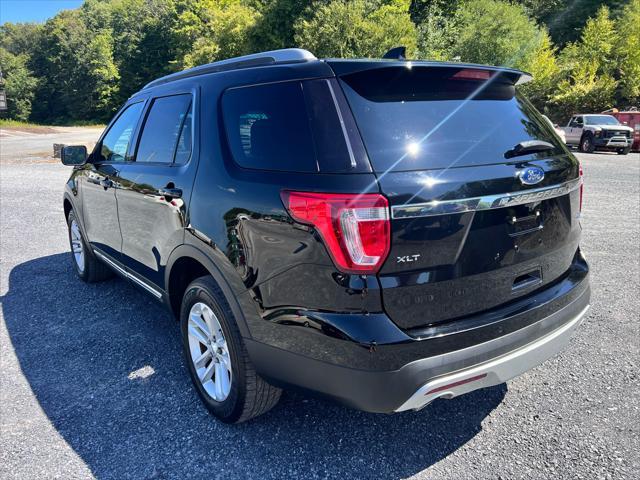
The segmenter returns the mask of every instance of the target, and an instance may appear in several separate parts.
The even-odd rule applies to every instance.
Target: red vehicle
[[[632,151],[640,151],[640,111],[636,107],[626,111],[620,111],[615,108],[604,112],[613,116],[621,123],[634,129],[633,136]]]

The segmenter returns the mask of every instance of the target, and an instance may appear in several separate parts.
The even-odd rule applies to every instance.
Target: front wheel
[[[270,385],[257,374],[249,358],[233,314],[223,293],[211,277],[205,276],[194,281],[188,286],[183,298],[180,316],[183,348],[190,375],[197,392],[205,405],[216,417],[227,423],[240,423],[267,412],[279,401],[281,390]]]
[[[620,148],[622,149],[617,149],[617,153],[620,155],[626,155],[630,152],[630,148]]]
[[[67,220],[68,226],[68,233],[71,250],[72,263],[79,278],[85,282],[90,283],[101,281],[113,276],[113,272],[103,263],[97,258],[89,248],[84,238],[74,211],[69,212]]]
[[[592,136],[588,134],[585,134],[581,140],[580,145],[580,149],[582,152],[589,153],[593,153],[595,149],[595,144],[594,144]]]

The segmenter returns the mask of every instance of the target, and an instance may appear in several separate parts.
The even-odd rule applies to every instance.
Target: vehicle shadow
[[[20,366],[44,412],[61,435],[98,478],[187,478],[199,476],[233,478],[333,477],[346,478],[398,478],[418,473],[458,449],[482,430],[481,422],[502,400],[507,390],[505,384],[447,401],[437,401],[422,411],[390,415],[368,414],[293,392],[285,394],[276,409],[246,424],[231,426],[215,421],[204,409],[191,387],[181,353],[178,326],[168,313],[144,294],[120,279],[86,286],[75,277],[67,254],[57,254],[22,263],[10,271],[8,292],[2,299],[3,314]]]

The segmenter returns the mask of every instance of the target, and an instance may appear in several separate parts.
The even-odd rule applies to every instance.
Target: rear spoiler
[[[400,67],[409,68],[450,68],[494,72],[498,72],[504,74],[511,79],[515,85],[519,85],[528,82],[532,79],[532,75],[526,72],[506,67],[492,66],[475,64],[452,62],[443,62],[416,60],[380,59],[336,59],[330,58],[324,60],[332,69],[337,76],[341,76],[375,69]]]

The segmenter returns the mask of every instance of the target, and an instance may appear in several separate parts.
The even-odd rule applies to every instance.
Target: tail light
[[[581,162],[579,165],[579,173],[580,185],[579,190],[580,196],[579,207],[579,211],[582,212],[583,198],[583,185],[584,187],[583,170]]]
[[[323,240],[337,268],[346,273],[374,274],[378,271],[386,258],[390,248],[390,226],[388,202],[381,194],[339,194],[283,191],[282,199],[290,214],[296,222],[312,225],[316,228]]]

